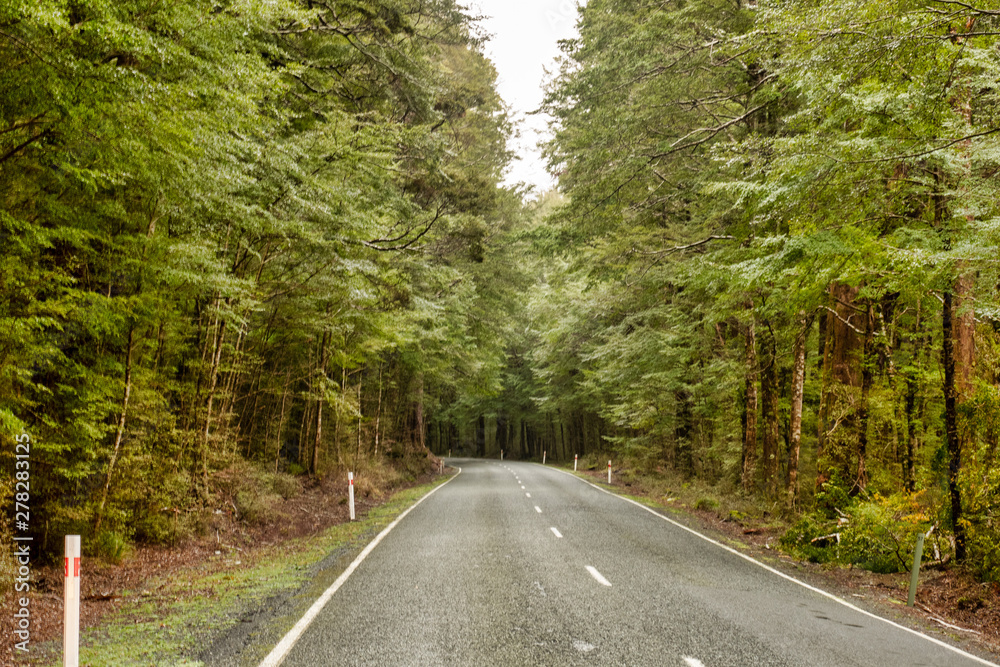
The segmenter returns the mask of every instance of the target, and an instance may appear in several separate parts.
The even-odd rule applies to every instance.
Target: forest
[[[429,466],[431,453],[571,461],[609,458],[754,502],[790,523],[782,544],[804,556],[895,572],[918,534],[934,530],[937,561],[960,563],[981,580],[1000,580],[1000,266],[1000,137],[1000,9],[954,0],[591,0],[578,9],[578,38],[565,41],[542,108],[553,119],[545,153],[559,187],[546,193],[504,184],[513,125],[474,15],[451,0],[5,0],[0,3],[0,376],[0,496],[13,505],[16,439],[29,436],[32,525],[42,550],[57,549],[60,535],[79,531],[101,554],[131,542],[169,542],[217,505],[234,474],[259,485],[380,468],[411,475]]]

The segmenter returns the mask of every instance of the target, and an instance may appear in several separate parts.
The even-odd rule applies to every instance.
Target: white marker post
[[[504,452],[501,448],[500,453],[500,460],[503,461],[504,457]]]
[[[611,462],[609,459],[608,464],[608,484],[611,484]]]
[[[575,454],[574,457],[574,472],[576,472],[577,471],[578,455]]]
[[[355,520],[355,511],[354,488],[354,476],[353,472],[348,472],[349,486],[349,496],[350,518],[351,522]]]
[[[544,465],[546,461],[546,456],[547,452],[543,450],[543,459],[542,464]]]
[[[63,667],[79,667],[79,637],[80,615],[80,575],[81,539],[79,535],[66,535],[65,542],[64,631],[63,646],[64,656]]]

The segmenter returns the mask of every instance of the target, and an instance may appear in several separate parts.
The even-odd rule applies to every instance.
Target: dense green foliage
[[[941,556],[965,561],[982,576],[999,578],[996,472],[998,402],[997,173],[1000,169],[997,14],[962,3],[904,0],[890,3],[860,2],[673,0],[642,2],[591,0],[580,11],[579,38],[565,42],[563,66],[548,90],[546,108],[555,119],[548,155],[566,201],[534,228],[531,237],[542,269],[526,315],[533,332],[528,381],[536,423],[555,413],[555,434],[588,414],[602,440],[592,445],[630,457],[646,468],[663,467],[793,511],[813,512],[805,548],[837,543],[818,534],[839,532],[838,558],[894,570],[918,528],[946,535]],[[898,535],[899,523],[918,515],[924,518]],[[586,448],[577,436],[568,450]]]
[[[498,331],[506,295],[491,275],[509,264],[501,237],[519,215],[520,197],[498,184],[506,165],[508,125],[491,64],[482,56],[474,26],[452,0],[271,1],[3,0],[0,7],[0,392],[4,477],[14,474],[14,435],[31,435],[31,528],[44,548],[58,549],[64,532],[82,532],[88,544],[122,544],[122,538],[163,539],[178,508],[211,511],[228,476],[216,476],[247,458],[270,470],[315,473],[364,468],[367,460],[421,455],[427,416],[463,397],[497,391],[503,357]]]

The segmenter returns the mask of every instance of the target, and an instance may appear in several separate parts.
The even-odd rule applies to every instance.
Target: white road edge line
[[[562,538],[563,536],[560,532],[556,527],[550,527],[550,529],[557,538]]]
[[[428,492],[381,531],[362,551],[348,567],[335,581],[313,604],[302,617],[263,660],[258,667],[276,667],[281,664],[300,637],[337,591],[386,535],[408,514],[430,496],[459,476],[463,470],[459,467],[455,476]]]
[[[734,549],[723,544],[663,515],[651,508],[629,498],[624,497],[581,478],[568,471],[540,466],[565,474],[579,481],[607,494],[632,504],[671,524],[772,573],[864,615],[871,618],[876,619],[911,634],[924,639],[983,665],[991,667],[1000,667],[997,663],[988,661],[914,629],[905,626],[858,607],[830,593],[799,580]]]
[[[612,585],[597,569],[592,566],[588,565],[585,567],[590,574],[596,581],[605,586],[611,587]]]
[[[682,656],[682,658],[689,667],[705,667],[704,663],[697,659],[692,657],[686,656]]]

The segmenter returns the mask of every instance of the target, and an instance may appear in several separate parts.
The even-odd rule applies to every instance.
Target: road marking
[[[776,575],[872,619],[876,619],[905,632],[922,638],[934,644],[958,654],[977,663],[991,667],[1000,667],[997,663],[988,661],[914,629],[902,625],[878,615],[860,608],[828,592],[799,580],[719,542],[661,514],[655,510],[636,501],[617,494],[581,478],[568,471],[552,468],[557,472],[567,475],[602,492],[632,504],[675,526],[712,544],[738,557],[756,565]]]
[[[521,489],[524,490],[526,487],[523,485],[521,485]]]
[[[526,497],[531,498],[531,494],[529,493],[525,493]]]
[[[536,505],[535,508],[536,512],[538,513],[542,513],[542,511],[540,507]]]
[[[682,658],[689,667],[705,667],[704,663],[697,659],[692,657],[684,656]]]
[[[376,536],[364,549],[348,567],[306,612],[303,616],[264,659],[258,667],[276,667],[281,664],[300,637],[337,591],[384,537],[414,509],[433,494],[456,478],[463,470],[459,467],[455,476],[431,490],[401,514]]]
[[[601,584],[608,587],[613,586],[595,567],[588,565],[585,567],[592,577]]]
[[[563,536],[560,532],[556,527],[550,527],[550,529],[557,538],[562,538]]]

